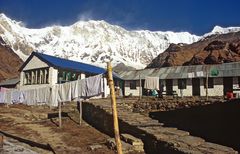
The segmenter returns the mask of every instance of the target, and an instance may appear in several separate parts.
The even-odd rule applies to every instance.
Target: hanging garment
[[[84,79],[80,80],[78,80],[78,97],[86,97],[86,88],[87,90],[86,85],[86,80]]]
[[[1,87],[0,87],[0,92],[5,92],[10,89],[7,88]]]
[[[16,104],[20,102],[20,91],[16,90],[14,90],[13,92],[12,90],[11,97],[11,102],[14,104]]]
[[[103,81],[103,77],[101,73],[100,75],[98,75],[84,79],[86,80],[86,96],[89,97],[97,96],[103,93],[104,92]]]
[[[8,104],[11,104],[12,100],[11,102],[12,98],[11,100],[12,92],[12,90],[7,90],[9,91],[6,91],[4,99],[4,102]]]
[[[69,82],[65,82],[67,83],[61,84],[59,85],[58,94],[58,102],[62,102],[71,101],[71,84]]]
[[[50,92],[50,87],[43,87],[45,88],[40,88],[36,89],[36,100],[38,105],[43,104],[47,104],[49,102]]]
[[[71,89],[71,98],[72,100],[76,98],[78,98],[78,80],[70,82],[71,86],[70,85]]]
[[[37,96],[37,91],[34,89],[31,89],[22,91],[23,92],[25,97],[24,104],[29,105],[36,105],[37,103],[37,98],[36,94]]]
[[[54,107],[58,106],[58,93],[59,85],[55,85],[51,87],[50,90],[50,94],[49,103],[48,101],[49,106],[54,106]]]
[[[19,102],[20,103],[24,103],[25,101],[25,95],[23,91],[20,91]]]
[[[144,88],[147,89],[155,90],[159,90],[159,77],[146,77],[145,79]]]
[[[5,101],[5,96],[6,92],[0,92],[0,103],[5,103],[5,102],[4,99]]]

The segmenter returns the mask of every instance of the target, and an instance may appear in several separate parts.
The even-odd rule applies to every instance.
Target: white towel
[[[0,92],[0,103],[5,103],[5,102],[4,99],[5,101],[5,96],[6,92]]]
[[[104,92],[103,83],[103,77],[101,73],[100,75],[98,75],[84,79],[86,80],[86,96],[89,97],[97,96],[103,93]]]
[[[144,88],[146,89],[159,90],[159,77],[146,77],[145,79]]]
[[[15,104],[20,102],[20,92],[21,91],[15,90],[11,92],[11,102]]]
[[[71,84],[69,82],[65,82],[67,83],[61,84],[59,85],[58,94],[58,102],[62,102],[71,101]]]
[[[4,99],[4,102],[8,104],[11,104],[12,100],[11,102],[12,98],[11,100],[12,92],[13,91],[9,90],[7,91],[6,91]]]
[[[81,97],[86,97],[86,80],[84,79],[80,80],[78,80],[78,95],[79,99]]]
[[[50,92],[50,87],[43,87],[45,88],[40,88],[36,89],[37,95],[36,93],[37,100],[37,104],[47,104],[49,102]]]
[[[71,89],[71,98],[72,100],[76,98],[78,98],[78,80],[70,82],[71,86],[70,85]]]
[[[59,85],[55,85],[51,87],[50,90],[50,97],[48,105],[49,103],[49,106],[54,106],[54,107],[58,106],[58,93]]]

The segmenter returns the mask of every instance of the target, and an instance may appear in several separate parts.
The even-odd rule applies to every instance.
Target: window
[[[130,81],[130,89],[137,89],[136,86],[136,81]]]
[[[240,87],[240,77],[238,77],[238,87]]]
[[[186,79],[178,79],[178,89],[186,89],[187,81]]]
[[[214,88],[214,78],[208,78],[208,88]],[[204,88],[206,88],[206,78],[204,78]]]
[[[48,84],[48,70],[50,69],[46,68],[40,68],[42,69],[38,69],[32,70],[24,71],[24,85],[39,84]]]

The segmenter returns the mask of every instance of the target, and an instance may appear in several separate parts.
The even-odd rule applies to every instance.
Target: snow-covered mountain
[[[212,31],[203,35],[203,38],[213,35],[221,34],[225,34],[233,32],[237,32],[240,31],[240,27],[230,27],[224,28],[219,26],[215,26]]]
[[[31,29],[27,28],[20,22],[18,22],[9,18],[3,14],[0,14],[0,37],[20,56],[24,61],[32,51],[37,51],[73,60],[89,63],[100,66],[105,66],[105,62],[111,59],[114,65],[120,63],[137,68],[143,68],[154,58],[166,49],[172,43],[183,43],[190,44],[197,41],[202,37],[194,35],[187,32],[170,32],[172,31],[163,32],[159,31],[153,32],[147,30],[133,31],[129,31],[119,26],[112,25],[104,21],[80,21],[68,26],[61,26],[55,25],[39,29]]]

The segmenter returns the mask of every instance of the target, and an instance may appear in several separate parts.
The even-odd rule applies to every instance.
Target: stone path
[[[191,136],[189,132],[180,130],[176,128],[168,127],[164,127],[163,124],[158,122],[158,120],[154,120],[146,116],[136,113],[132,112],[121,103],[121,100],[118,100],[118,111],[120,130],[121,133],[127,133],[142,139],[144,143],[144,147],[147,153],[195,153],[225,153],[234,154],[238,152],[229,147],[207,142],[203,139],[198,137]],[[101,129],[107,133],[111,134],[112,129],[111,105],[110,100],[106,99],[102,100],[92,100],[89,102],[83,102],[83,115],[86,120],[93,125]]]

